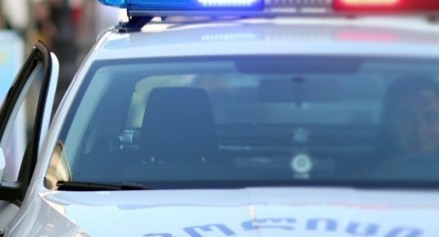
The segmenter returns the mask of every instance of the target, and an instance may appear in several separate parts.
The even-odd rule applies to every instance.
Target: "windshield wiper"
[[[141,184],[135,183],[130,183],[126,182],[119,185],[111,184],[100,183],[86,182],[64,181],[58,181],[57,184],[58,190],[71,191],[101,191],[124,190],[151,190],[152,188],[147,187]]]

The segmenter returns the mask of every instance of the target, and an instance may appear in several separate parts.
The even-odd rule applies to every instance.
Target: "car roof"
[[[91,53],[93,60],[138,58],[151,57],[217,56],[226,55],[290,55],[294,54],[319,55],[354,55],[418,57],[437,57],[439,53],[439,25],[431,24],[421,18],[410,19],[406,17],[395,18],[381,17],[356,19],[342,18],[287,18],[227,20],[188,22],[170,24],[156,23],[149,24],[139,32],[121,33],[114,29],[105,32]]]

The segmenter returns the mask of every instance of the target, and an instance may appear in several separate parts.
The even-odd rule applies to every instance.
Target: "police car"
[[[57,58],[42,43],[37,43],[18,75],[4,102],[0,116],[0,168],[2,181],[0,189],[0,223],[3,236],[130,236],[149,237],[304,236],[431,237],[439,236],[439,28],[424,19],[434,19],[439,9],[438,1],[418,0],[205,0],[99,0],[103,4],[127,9],[129,20],[103,33],[79,69],[59,106],[53,108],[59,69]]]

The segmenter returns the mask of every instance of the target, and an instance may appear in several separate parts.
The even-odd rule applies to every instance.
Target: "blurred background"
[[[92,46],[100,32],[118,23],[123,16],[124,12],[118,9],[102,6],[97,0],[0,0],[0,63],[7,64],[7,59],[11,59],[11,53],[15,59],[14,63],[20,65],[31,49],[33,44],[38,41],[44,42],[58,57],[60,64],[60,72],[59,91],[61,96],[72,79],[74,74],[80,63]],[[15,75],[17,68],[2,71],[0,66],[0,78],[3,82],[12,80]]]

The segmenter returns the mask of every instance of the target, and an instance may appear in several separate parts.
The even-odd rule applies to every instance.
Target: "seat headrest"
[[[148,99],[143,121],[142,130],[140,140],[140,149],[146,157],[160,159],[166,162],[197,162],[216,158],[218,147],[211,108],[207,94],[204,90],[196,88],[170,87],[165,88],[156,88],[152,90]]]

